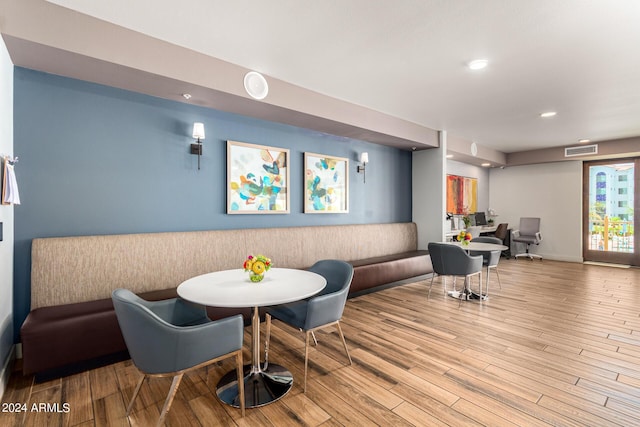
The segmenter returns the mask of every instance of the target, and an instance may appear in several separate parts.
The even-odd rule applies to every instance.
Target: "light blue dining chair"
[[[275,306],[266,311],[266,323],[265,366],[268,366],[268,358],[271,324],[271,317],[275,318],[305,333],[305,353],[304,384],[303,389],[306,394],[309,344],[311,335],[316,346],[317,344],[314,331],[330,326],[335,325],[339,334],[350,364],[352,362],[340,324],[340,320],[342,316],[353,276],[353,267],[348,263],[338,260],[322,260],[315,263],[309,270],[322,276],[327,280],[327,285],[319,294],[308,299],[292,303]]]
[[[497,266],[502,252],[498,250],[496,251],[470,251],[469,255],[474,256],[479,255],[483,257],[483,266],[487,267],[486,288],[486,296],[489,292],[489,288],[490,272],[493,268],[497,276],[500,289],[501,287],[501,281]],[[502,240],[497,237],[481,236],[472,240],[473,242],[480,243],[489,243],[501,245],[503,244]]]
[[[178,298],[159,301],[146,301],[127,289],[116,289],[112,294],[112,299],[119,324],[133,364],[144,374],[137,384],[127,410],[128,417],[144,380],[148,377],[160,377],[173,376],[173,381],[157,424],[162,425],[172,403],[184,373],[190,370],[199,368],[229,357],[235,357],[236,361],[238,378],[243,378],[243,360],[242,355],[244,322],[241,314],[211,322],[206,313],[206,309]],[[239,393],[238,404],[244,417],[245,411],[244,386],[243,381],[238,381]]]

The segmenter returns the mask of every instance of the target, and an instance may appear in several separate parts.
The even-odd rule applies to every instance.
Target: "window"
[[[627,175],[622,175],[618,176],[618,182],[626,182],[628,181],[627,177],[628,179]]]
[[[618,188],[618,194],[621,195],[627,195],[628,193],[628,189],[626,188]]]
[[[606,174],[600,171],[596,176],[596,202],[604,202],[607,200],[606,195],[607,191],[606,182]]]
[[[626,207],[628,206],[628,202],[626,201],[618,201],[618,207],[623,208],[621,207]]]

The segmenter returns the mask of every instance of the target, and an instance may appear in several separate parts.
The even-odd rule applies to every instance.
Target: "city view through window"
[[[634,253],[634,162],[591,166],[589,170],[589,235],[588,249],[595,251],[610,251],[628,253]]]

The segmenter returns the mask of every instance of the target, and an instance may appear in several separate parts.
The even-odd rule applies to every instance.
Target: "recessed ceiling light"
[[[481,166],[485,167],[489,167],[492,165],[489,163],[482,163]]]
[[[488,64],[488,60],[486,59],[477,59],[477,60],[470,61],[468,65],[469,69],[474,70],[478,70],[486,68]]]
[[[249,71],[244,77],[244,86],[247,93],[252,97],[258,100],[264,99],[268,94],[269,86],[268,88],[268,83],[263,75],[259,73],[254,71]]]
[[[183,98],[186,98],[184,99],[189,100],[192,96],[192,95],[188,93],[184,93],[183,95],[182,93]]]
[[[557,112],[553,111],[547,111],[549,112],[544,112],[540,114],[540,117],[544,118],[548,118],[551,117],[556,116]]]
[[[577,142],[582,143],[588,143],[592,141],[589,139],[581,139]]]
[[[452,158],[455,156],[452,154],[448,154],[447,153],[446,158]]]

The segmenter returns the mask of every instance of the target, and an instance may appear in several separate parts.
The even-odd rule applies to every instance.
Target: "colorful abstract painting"
[[[227,214],[279,213],[289,213],[289,149],[271,147],[232,141],[227,141]]]
[[[472,178],[454,175],[447,175],[447,197],[446,212],[459,215],[477,212],[477,178]]]
[[[304,213],[348,213],[348,159],[312,153],[305,153],[304,199],[305,197]]]

